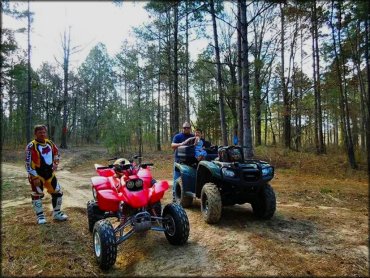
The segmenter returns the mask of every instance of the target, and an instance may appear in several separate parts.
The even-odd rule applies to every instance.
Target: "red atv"
[[[161,200],[169,185],[167,181],[157,181],[153,179],[149,166],[154,165],[151,163],[136,163],[131,160],[122,158],[115,161],[112,165],[104,166],[95,163],[96,170],[99,176],[91,177],[92,189],[94,200],[87,202],[87,214],[89,231],[93,233],[93,247],[96,259],[101,269],[107,270],[115,264],[117,252],[117,246],[135,233],[144,232],[150,230],[159,231],[163,231],[168,241],[174,245],[182,245],[187,242],[189,234],[189,222],[185,210],[179,205],[172,203],[166,205],[162,211]],[[118,219],[114,226],[106,218],[114,217]],[[137,155],[133,159],[141,159]]]

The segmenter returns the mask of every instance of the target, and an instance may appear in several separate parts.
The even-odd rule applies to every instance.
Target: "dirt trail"
[[[287,276],[296,275],[301,276],[306,275],[367,276],[369,264],[368,259],[368,214],[367,205],[368,199],[366,185],[362,184],[352,185],[345,183],[344,191],[334,196],[317,192],[314,186],[299,187],[299,178],[278,174],[271,184],[277,195],[277,212],[271,220],[261,221],[254,218],[249,204],[223,208],[221,221],[216,225],[207,225],[201,217],[199,200],[195,201],[193,207],[186,209],[191,228],[188,244],[180,248],[169,245],[163,234],[152,232],[136,236],[119,246],[117,261],[112,274],[134,276],[158,274],[165,276],[187,275],[192,276],[247,276],[282,275]],[[64,194],[63,207],[74,207],[85,208],[87,200],[91,200],[90,177],[95,174],[93,169],[71,173],[66,165],[61,164],[57,176],[62,186]],[[18,179],[26,182],[27,177],[23,167],[7,163],[2,163],[2,179],[9,181]],[[4,200],[1,207],[5,208],[30,203],[30,198],[16,198],[12,200]],[[171,194],[169,189],[162,203],[167,205],[171,200]],[[147,263],[150,258],[155,258],[155,263]],[[321,182],[331,184],[329,180]]]
[[[63,207],[78,207],[85,208],[87,201],[91,199],[91,192],[90,179],[91,175],[83,174],[76,174],[62,168],[64,166],[61,165],[62,170],[58,170],[56,173],[59,182],[62,186],[63,194]],[[6,163],[2,163],[2,170],[3,178],[9,180],[17,178],[17,179],[22,178],[27,182],[27,173],[23,167]],[[11,207],[27,203],[30,203],[30,197],[25,197],[27,198],[21,197],[23,198],[17,198],[14,200],[4,200],[2,203],[2,207],[5,208]],[[47,201],[50,198],[46,192],[45,197]]]

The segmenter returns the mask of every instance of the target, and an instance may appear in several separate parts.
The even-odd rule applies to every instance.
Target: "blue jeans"
[[[176,192],[175,182],[181,175],[179,171],[175,171],[175,165],[174,163],[173,172],[173,183],[172,187],[173,193],[173,200],[175,200],[175,190]]]

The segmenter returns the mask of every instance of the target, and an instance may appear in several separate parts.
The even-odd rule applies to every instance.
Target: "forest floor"
[[[51,198],[47,193],[44,202],[48,224],[38,226],[31,205],[29,185],[23,163],[23,151],[3,150],[1,177],[2,208],[1,239],[1,276],[150,276],[344,276],[369,276],[368,215],[369,202],[367,177],[364,170],[350,170],[343,156],[317,156],[309,154],[288,152],[273,148],[258,149],[258,156],[270,162],[276,167],[275,177],[271,182],[277,197],[277,210],[272,219],[262,221],[254,218],[249,204],[223,208],[221,221],[214,225],[208,225],[203,221],[200,210],[200,204],[197,199],[192,208],[186,210],[190,224],[189,242],[184,246],[173,246],[168,243],[163,233],[151,232],[135,235],[118,247],[117,262],[109,272],[103,272],[97,267],[92,248],[92,237],[88,230],[86,214],[86,202],[92,199],[90,177],[95,175],[93,163],[105,163],[103,158],[110,157],[102,147],[84,147],[62,150],[62,159],[57,176],[64,190],[63,209],[69,216],[68,221],[60,223],[51,220]],[[172,154],[168,152],[152,152],[144,157],[144,161],[154,162],[153,174],[157,180],[164,179],[171,181],[172,169]],[[171,189],[165,195],[162,204],[171,203]]]

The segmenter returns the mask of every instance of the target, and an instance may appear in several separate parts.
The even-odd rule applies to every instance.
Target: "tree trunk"
[[[189,88],[189,49],[188,51],[189,43],[189,39],[188,41],[189,35],[189,22],[188,15],[189,13],[188,8],[189,0],[186,0],[186,35],[185,33],[186,39],[186,48],[185,52],[186,58],[185,78],[186,94],[186,121],[190,123],[190,109]]]
[[[160,124],[160,118],[161,114],[160,113],[161,109],[160,102],[160,98],[161,78],[161,71],[162,69],[160,59],[160,55],[161,49],[160,42],[161,38],[159,33],[158,46],[158,64],[159,62],[158,69],[158,86],[157,105],[157,109],[156,122],[157,120],[156,129],[156,139],[157,151],[161,151]]]
[[[341,118],[343,134],[349,162],[352,168],[355,169],[357,168],[357,164],[356,164],[353,145],[351,137],[350,125],[348,115],[348,107],[346,107],[346,99],[345,94],[346,96],[344,85],[345,80],[344,73],[342,70],[343,64],[340,64],[339,55],[338,53],[333,20],[334,8],[334,0],[332,2],[331,20],[330,23],[332,30],[333,45],[335,56],[335,61],[337,72],[339,84],[340,96],[340,104],[339,102],[341,113]],[[341,50],[341,42],[340,35],[341,27],[341,5],[339,2],[338,9],[339,16],[338,19],[338,40],[339,50]],[[340,51],[340,54],[343,55],[342,51]]]
[[[173,73],[174,79],[174,109],[173,113],[174,125],[175,132],[177,132],[179,128],[179,100],[178,79],[178,4],[177,1],[174,7],[174,59],[174,69]]]
[[[290,135],[291,130],[290,125],[289,96],[285,81],[284,72],[285,65],[284,60],[285,54],[284,56],[285,49],[284,45],[285,39],[285,32],[284,26],[285,22],[284,9],[283,4],[280,3],[281,19],[281,82],[283,99],[284,113],[283,118],[284,116],[283,134],[284,132],[284,144],[286,148],[290,148],[290,141],[291,133]]]
[[[367,113],[366,126],[367,126],[366,131],[366,135],[367,155],[368,171],[368,175],[369,185],[370,183],[370,68],[369,53],[369,49],[370,43],[369,45],[370,19],[370,4],[368,1],[367,4],[367,17],[365,20],[365,58],[366,62],[367,78],[367,82],[368,86],[367,91]]]
[[[326,152],[325,147],[323,135],[322,120],[321,97],[321,93],[320,70],[319,58],[318,33],[318,26],[316,0],[314,0],[313,3],[313,15],[314,43],[316,63],[315,62],[316,68],[316,70],[314,70],[314,75],[316,72],[316,84],[315,89],[316,97],[317,109],[315,113],[317,114],[317,123],[316,123],[318,134],[317,133],[318,147],[317,151],[320,155]]]
[[[241,3],[244,0],[238,0],[238,15],[237,26],[238,24],[237,31],[237,46],[238,56],[237,54],[238,60],[238,86],[237,99],[238,127],[238,141],[239,145],[243,146],[244,144],[243,139],[244,141],[243,128],[243,120],[242,99],[242,56],[241,35]]]
[[[65,149],[67,149],[67,131],[68,133],[67,127],[68,113],[67,109],[68,99],[68,85],[69,71],[68,73],[69,68],[70,48],[70,30],[68,33],[68,39],[66,31],[64,32],[63,49],[64,58],[63,61],[64,83],[63,109],[63,117],[62,128],[61,143],[60,148]]]
[[[317,82],[318,84],[316,70],[317,70],[316,63],[317,61],[315,57],[316,56],[315,45],[315,32],[314,23],[315,25],[313,8],[312,6],[311,24],[312,23],[311,31],[312,41],[312,49],[313,73],[314,93],[314,139],[316,151],[318,154],[320,153],[318,131],[318,104],[317,99],[318,91],[318,87]]]
[[[249,84],[249,74],[248,51],[248,39],[247,35],[248,33],[248,29],[246,13],[246,4],[245,0],[242,0],[240,4],[241,27],[242,47],[242,98],[243,120],[243,128],[244,140],[243,138],[245,148],[244,150],[245,158],[251,158],[255,155],[253,153],[252,136],[251,130],[250,107]]]
[[[222,76],[220,58],[220,53],[218,43],[218,36],[217,31],[216,18],[214,4],[214,0],[210,0],[209,5],[210,3],[210,10],[212,18],[213,28],[215,47],[215,52],[217,68],[217,81],[219,97],[219,104],[220,116],[222,139],[223,145],[228,145],[227,130],[226,125],[226,121],[224,109],[224,95],[222,85]]]
[[[167,46],[166,44],[167,56],[167,62],[168,64],[167,69],[168,95],[169,117],[170,124],[169,126],[170,132],[170,136],[171,140],[177,131],[174,126],[174,106],[173,95],[174,95],[173,91],[173,87],[172,85],[173,81],[172,74],[173,76],[172,66],[172,62],[171,55],[172,57],[171,46],[171,39],[170,28],[166,29]],[[170,9],[168,9],[167,12],[166,16],[167,26],[171,26],[171,20]]]
[[[28,32],[27,30],[28,36],[28,87],[27,98],[26,119],[26,138],[27,142],[31,142],[31,135],[32,115],[32,99],[31,70],[31,44],[30,40],[31,26],[30,2],[30,0],[28,0],[28,9],[27,13],[28,23]]]

